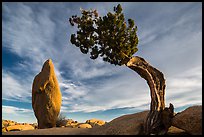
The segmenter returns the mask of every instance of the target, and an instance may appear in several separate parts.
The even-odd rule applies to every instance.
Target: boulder
[[[40,73],[39,74],[35,76],[32,87],[32,106],[36,117],[38,122],[38,128],[48,128],[55,127],[56,125],[56,121],[58,117],[60,111],[61,105],[61,93],[57,78],[55,74],[54,67],[54,66],[51,59],[48,59],[44,64]]]
[[[80,123],[82,124],[78,124],[77,128],[91,128],[93,127],[89,124],[85,123]]]
[[[184,130],[188,133],[194,135],[202,135],[202,106],[193,106],[191,107],[190,107],[181,112],[176,114],[172,120],[172,126],[175,126],[176,127]]]
[[[9,126],[5,129],[7,129],[7,131],[15,131],[28,130],[32,130],[35,128],[33,126],[29,125],[11,125],[13,126]]]
[[[91,125],[93,127],[97,126],[101,126],[105,124],[106,122],[105,121],[93,118],[94,119],[87,120],[86,123]]]
[[[76,127],[79,123],[78,122],[71,119],[67,119],[66,125],[64,126],[68,127],[72,127],[72,128]]]
[[[76,128],[80,123],[76,122],[78,121],[74,121],[71,123],[66,125],[66,127]]]
[[[77,125],[78,127],[79,123],[74,123],[69,125],[68,125],[65,127],[77,128]]]
[[[143,129],[144,121],[146,118],[149,111],[145,111],[141,112],[133,114],[124,115],[114,119],[111,121],[102,126],[96,127],[94,132],[92,132],[89,134],[96,135],[142,135],[144,131]]]

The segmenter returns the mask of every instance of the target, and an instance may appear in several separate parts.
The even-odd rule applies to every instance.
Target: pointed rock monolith
[[[48,59],[44,64],[41,71],[38,75],[35,76],[32,87],[32,106],[36,117],[38,122],[38,128],[42,129],[43,128],[48,128],[55,127],[56,125],[56,121],[58,117],[60,111],[61,105],[61,93],[57,78],[55,74],[54,66],[51,59]]]

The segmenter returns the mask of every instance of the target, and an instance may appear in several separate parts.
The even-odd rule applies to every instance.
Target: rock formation
[[[17,122],[10,120],[2,120],[2,125],[6,126],[4,127],[15,125]]]
[[[18,123],[14,121],[10,120],[2,120],[2,132],[16,131],[31,130],[35,129],[35,128],[32,124],[26,123]]]
[[[28,130],[34,130],[35,128],[33,126],[29,125],[11,125],[13,126],[9,126],[5,129],[7,129],[7,131],[15,131]]]
[[[38,121],[38,128],[48,128],[55,127],[56,125],[56,121],[58,117],[60,111],[61,103],[61,94],[60,89],[56,75],[55,76],[54,66],[51,59],[48,59],[44,64],[41,71],[38,75],[36,75],[33,82],[32,91],[32,105],[34,112],[35,115]]]
[[[188,133],[194,135],[202,135],[202,106],[192,106],[194,107],[190,107],[181,112],[176,115],[175,116],[172,121],[172,125],[176,127],[184,130]]]
[[[105,121],[93,118],[94,119],[87,120],[86,123],[91,125],[93,127],[97,126],[101,126],[105,124],[106,122]]]
[[[143,135],[144,133],[144,125],[145,119],[147,116],[149,112],[150,111],[145,111],[141,112],[133,114],[124,115],[114,119],[111,121],[107,123],[103,126],[97,127],[93,129],[97,130],[95,132],[91,132],[90,134],[103,135]]]
[[[82,123],[78,125],[77,128],[91,128],[93,127],[89,124],[85,123]]]

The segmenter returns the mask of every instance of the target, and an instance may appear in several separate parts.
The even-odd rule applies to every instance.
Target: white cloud
[[[29,86],[26,80],[27,79],[22,80],[21,77],[20,77],[9,72],[7,72],[3,70],[2,71],[2,98],[8,100],[15,100],[27,102],[31,102],[30,101],[29,97],[31,97],[31,93],[30,84]]]
[[[139,77],[137,73],[128,70],[128,68],[123,68],[127,70],[127,72],[118,78],[118,77],[105,80],[105,81],[95,85],[94,86],[90,85],[91,86],[84,85],[86,88],[88,92],[82,96],[81,96],[80,100],[75,101],[71,102],[69,100],[69,104],[65,104],[65,106],[68,105],[67,111],[76,112],[78,111],[91,112],[97,111],[124,107],[139,107],[144,104],[148,104],[150,101],[150,93],[145,81]],[[146,108],[148,107],[143,107]]]
[[[62,81],[65,83],[60,83],[60,85],[61,89],[65,89],[61,91],[63,92],[63,96],[64,97],[62,97],[65,105],[66,103],[66,101],[71,101],[71,102],[73,101],[74,103],[74,99],[75,99],[85,96],[87,94],[88,90],[84,85],[75,85],[74,83],[70,83],[65,81]]]
[[[28,58],[30,63],[32,61],[33,63],[38,64],[42,62],[46,59],[50,57],[51,56],[46,56],[49,55],[54,54],[55,51],[50,48],[54,38],[54,33],[55,25],[51,19],[49,18],[49,14],[46,10],[42,9],[40,10],[40,14],[36,15],[35,11],[32,10],[31,7],[25,5],[25,4],[21,3],[17,3],[15,7],[11,7],[15,5],[4,4],[4,6],[7,10],[6,13],[9,17],[9,20],[3,19],[2,22],[3,31],[2,29],[3,38],[3,42],[8,43],[3,45],[5,49],[6,48],[7,48],[12,52],[23,58]]]
[[[11,14],[14,10],[7,7],[9,6],[5,4],[4,6],[10,17],[8,18],[12,21],[2,20],[3,26],[3,41],[8,44],[3,45],[3,46],[21,57],[26,58],[26,61],[24,61],[24,65],[25,65],[32,69],[35,73],[39,71],[41,65],[49,58],[53,59],[53,61],[56,66],[65,65],[67,64],[68,67],[70,67],[76,77],[83,79],[91,78],[99,76],[109,75],[115,71],[109,67],[105,67],[103,62],[99,58],[95,61],[91,61],[88,55],[82,55],[78,50],[80,49],[75,49],[73,45],[68,42],[62,42],[65,41],[69,41],[69,37],[64,37],[67,39],[61,39],[62,43],[67,45],[56,45],[54,40],[58,40],[62,36],[55,36],[57,30],[60,29],[65,32],[64,28],[59,27],[60,28],[56,28],[57,24],[53,21],[54,19],[49,10],[45,9],[40,9],[40,14],[39,14],[29,6],[22,3],[19,3],[15,8],[15,15]],[[66,26],[64,21],[68,19],[64,19],[58,22],[63,23],[62,27]],[[66,36],[66,34],[61,33]],[[107,70],[110,68],[112,70]],[[86,73],[83,72],[86,71]]]
[[[80,79],[80,80],[84,79],[88,79],[103,76],[110,76],[116,74],[121,70],[117,67],[113,66],[107,63],[101,61],[101,59],[93,60],[92,60],[89,58],[84,58],[86,57],[82,55],[81,54],[82,58],[79,58],[73,61],[72,60],[72,65],[70,67],[72,68],[74,76]]]
[[[150,96],[150,91],[145,80],[141,78],[138,74],[131,70],[129,71],[124,71],[125,73],[119,78],[113,79],[108,79],[104,82],[91,88],[89,86],[89,92],[80,97],[80,102],[72,101],[68,101],[70,102],[64,105],[64,112],[78,112],[76,111],[92,112],[101,110],[105,110],[124,107],[133,107],[142,109],[148,109],[151,97]],[[198,68],[193,68],[185,71],[176,76],[168,77],[166,83],[167,84],[165,96],[166,100],[166,107],[168,107],[169,103],[173,103],[174,107],[178,107],[186,105],[190,105],[195,104],[193,105],[201,104],[202,100],[201,96],[202,92],[202,80],[201,76],[202,72],[202,67],[196,67]],[[77,93],[79,91],[73,91],[73,93]],[[128,68],[123,68],[126,69]]]
[[[21,108],[10,106],[2,106],[2,109],[4,113],[9,114],[14,113],[12,114],[25,113],[30,113],[34,111],[30,109],[27,109]]]
[[[167,104],[169,103],[173,103],[175,107],[178,107],[188,105],[194,105],[201,104],[202,102],[202,67],[196,67],[185,71],[175,76],[169,77],[169,79],[167,81],[166,95],[167,101],[166,99]]]

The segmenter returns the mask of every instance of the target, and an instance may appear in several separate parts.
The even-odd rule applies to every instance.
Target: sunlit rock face
[[[54,67],[54,66],[51,59],[48,59],[44,64],[41,71],[38,75],[36,75],[33,82],[32,91],[32,105],[34,112],[35,115],[38,121],[38,128],[48,128],[55,127],[56,125],[56,121],[60,111],[61,105],[61,93],[57,78],[55,74]]]
[[[93,118],[93,119],[88,120],[85,122],[89,124],[93,127],[98,126],[101,126],[105,124],[106,122],[105,121]]]

